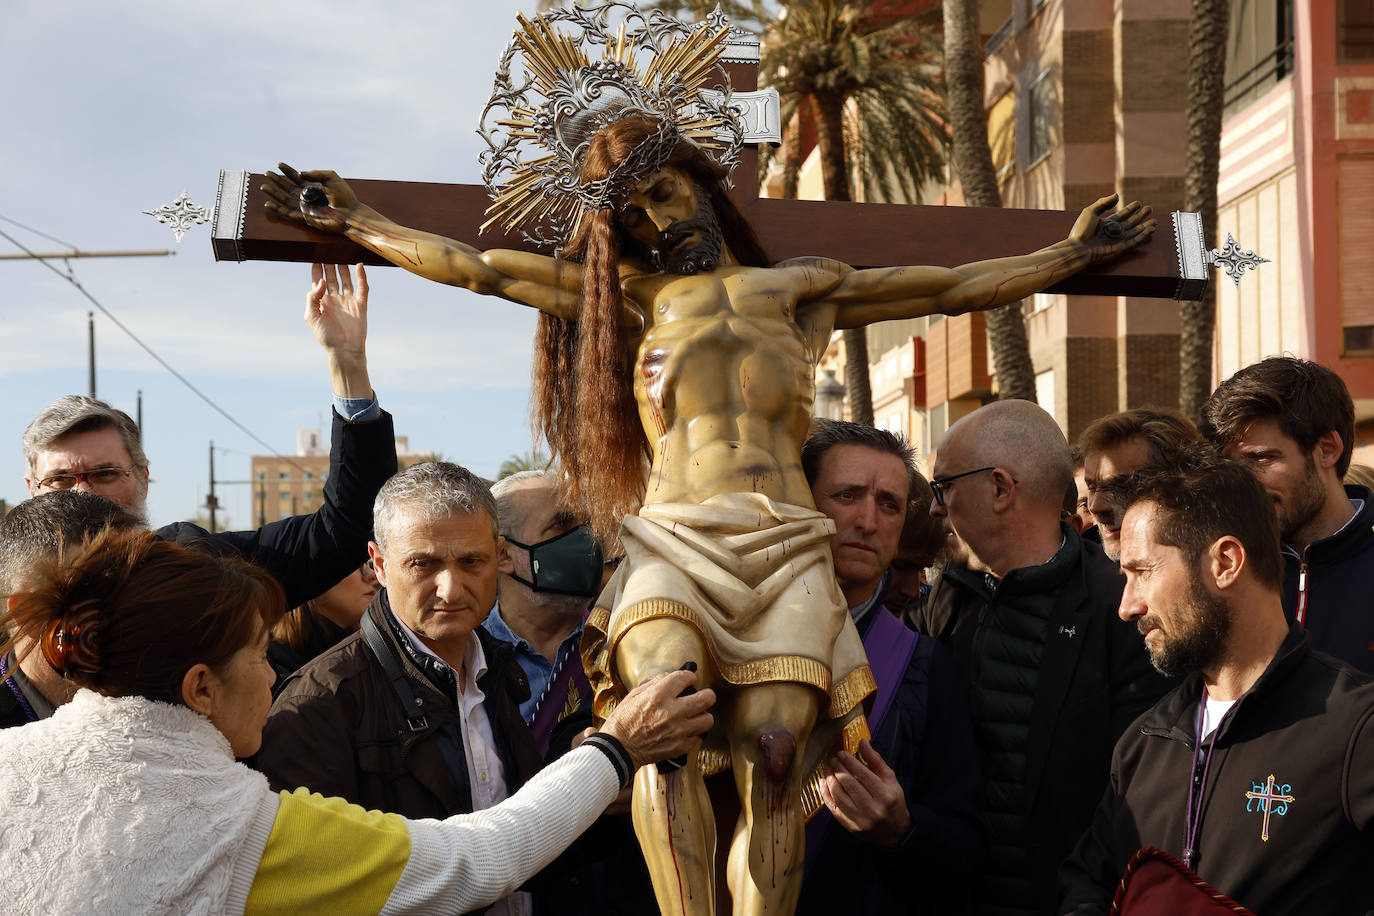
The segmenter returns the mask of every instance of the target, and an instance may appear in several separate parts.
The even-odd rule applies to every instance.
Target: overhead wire
[[[8,233],[0,228],[0,236],[7,240],[73,286],[104,315],[167,371],[213,409],[251,439],[261,445],[273,455],[304,472],[304,468],[286,456],[281,454],[263,439],[230,414],[158,354],[121,321],[103,304],[81,285],[69,263],[65,273],[50,263],[49,259],[37,255]],[[33,229],[0,214],[0,219],[73,249],[78,250],[68,243]]]

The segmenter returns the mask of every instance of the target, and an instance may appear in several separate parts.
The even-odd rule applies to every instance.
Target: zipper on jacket
[[[1308,567],[1306,560],[1306,547],[1299,558],[1300,562],[1298,585],[1298,603],[1296,611],[1296,620],[1300,627],[1305,628],[1305,615],[1307,599],[1307,589]]]

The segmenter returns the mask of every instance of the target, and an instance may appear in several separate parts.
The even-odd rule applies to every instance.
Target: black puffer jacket
[[[970,697],[984,774],[1001,773],[1000,780],[1020,783],[1019,794],[1004,784],[984,801],[1020,799],[1011,806],[985,811],[989,824],[1020,822],[1020,836],[993,835],[993,857],[980,887],[984,913],[1052,913],[1056,908],[1055,872],[1091,819],[1107,780],[1112,747],[1127,725],[1168,690],[1171,683],[1152,670],[1140,633],[1117,615],[1124,579],[1096,543],[1083,541],[1071,527],[1061,524],[1065,545],[1048,564],[1013,571],[994,587],[983,574],[951,569],[944,573],[917,620],[917,630],[940,638],[954,653],[958,682]],[[1011,741],[1019,728],[1025,728],[1024,763],[996,759],[998,736]],[[1034,650],[1036,641],[1026,635],[1034,631],[1048,600],[1050,605],[1036,659],[1015,654]],[[981,719],[972,699],[983,691]],[[1013,865],[1013,870],[997,874],[999,860]],[[1034,665],[1033,679],[1016,684],[1017,675],[1027,676]],[[1003,658],[989,658],[993,649]]]

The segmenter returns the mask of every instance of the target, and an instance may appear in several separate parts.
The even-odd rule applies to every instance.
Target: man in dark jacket
[[[1203,406],[1202,432],[1222,454],[1245,462],[1257,476],[1277,510],[1285,564],[1283,603],[1288,618],[1310,632],[1313,647],[1374,674],[1374,591],[1369,586],[1370,570],[1374,568],[1374,503],[1368,488],[1341,485],[1350,463],[1354,441],[1354,405],[1344,381],[1330,369],[1313,362],[1287,357],[1273,357],[1242,369],[1221,384]]]
[[[346,269],[315,265],[305,320],[328,356],[334,395],[330,466],[320,509],[312,514],[279,520],[254,531],[211,533],[185,521],[158,529],[159,537],[212,550],[233,552],[268,570],[284,588],[288,607],[296,607],[326,591],[365,561],[373,501],[380,486],[397,470],[392,418],[379,409],[369,378],[366,355],[367,278],[359,265],[356,291]],[[77,488],[96,492],[143,518],[150,471],[138,427],[128,415],[94,398],[71,394],[55,400],[30,423],[22,438],[28,469],[26,483],[31,496],[57,489]]]
[[[441,462],[418,464],[394,476],[378,493],[374,514],[375,541],[369,546],[381,590],[364,616],[360,630],[310,663],[289,680],[273,705],[255,763],[279,789],[306,788],[412,818],[438,818],[488,808],[512,794],[540,767],[539,754],[518,709],[529,688],[508,644],[493,639],[480,626],[495,600],[499,544],[495,504],[485,483],[459,466]],[[517,894],[497,902],[490,913],[529,912],[527,895]]]
[[[1115,616],[1123,579],[1098,545],[1082,540],[1072,526],[1060,522],[1061,508],[1074,471],[1067,441],[1051,416],[1031,402],[1010,400],[991,403],[951,426],[942,442],[934,465],[932,515],[946,519],[970,551],[969,568],[947,568],[918,619],[918,630],[943,641],[952,649],[960,685],[967,693],[982,765],[984,817],[993,843],[987,873],[977,889],[983,913],[1052,913],[1057,903],[1054,873],[1088,823],[1106,782],[1112,746],[1128,724],[1162,695],[1167,685],[1148,665],[1139,632]]]
[[[1374,680],[1311,648],[1306,633],[1286,620],[1280,598],[1281,569],[1275,514],[1263,488],[1242,465],[1212,456],[1201,456],[1180,472],[1142,472],[1124,481],[1118,505],[1125,506],[1121,561],[1127,580],[1119,614],[1142,629],[1153,665],[1168,674],[1187,676],[1176,689],[1132,725],[1114,750],[1110,782],[1091,825],[1062,871],[1063,913],[1107,914],[1126,864],[1141,847],[1156,847],[1180,859],[1216,890],[1257,913],[1364,913],[1374,907],[1374,888],[1366,872],[1374,856]],[[1125,885],[1128,899],[1136,893],[1133,876]]]
[[[925,513],[929,504],[908,505],[913,482],[919,481],[911,449],[900,435],[854,423],[820,420],[802,447],[802,462],[817,508],[832,519],[837,529],[830,542],[837,578],[864,643],[878,688],[869,723],[874,738],[859,745],[862,761],[844,752],[832,761],[821,794],[826,807],[807,824],[806,877],[797,913],[904,913],[916,905],[931,912],[956,913],[966,910],[971,883],[980,873],[988,842],[978,817],[977,761],[970,722],[962,699],[956,694],[950,655],[935,639],[918,639],[883,603],[908,510]]]

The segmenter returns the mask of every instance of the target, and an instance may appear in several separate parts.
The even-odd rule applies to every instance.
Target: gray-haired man
[[[528,685],[508,646],[479,628],[495,600],[499,549],[496,505],[485,482],[458,465],[442,462],[418,464],[392,477],[377,495],[373,517],[376,541],[368,545],[382,589],[362,619],[362,628],[289,678],[273,706],[256,764],[279,789],[300,787],[412,818],[443,817],[490,807],[514,792],[539,768],[540,758],[517,705],[528,696]],[[492,913],[529,912],[527,899],[519,893],[498,903]]]

